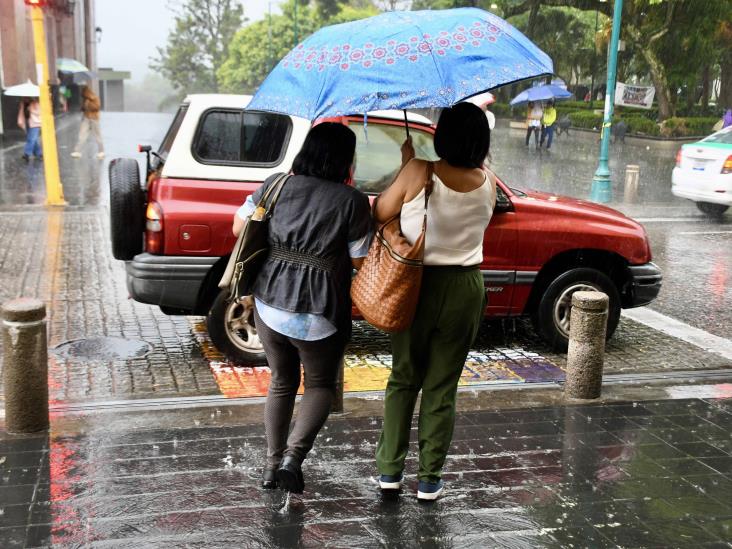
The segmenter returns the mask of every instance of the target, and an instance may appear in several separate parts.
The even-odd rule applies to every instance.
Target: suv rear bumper
[[[136,301],[160,306],[162,308],[172,309],[182,313],[191,312],[195,310],[202,283],[210,269],[220,258],[216,257],[163,256],[142,253],[135,256],[132,260],[125,263],[126,271],[126,283],[130,296]]]
[[[632,308],[646,305],[654,300],[660,291],[662,284],[662,273],[660,269],[656,264],[651,262],[641,265],[628,267],[631,275],[629,291],[629,300],[624,308]]]

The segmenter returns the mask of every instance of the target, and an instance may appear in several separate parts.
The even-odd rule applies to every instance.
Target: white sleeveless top
[[[447,265],[460,266],[468,266],[479,265],[483,259],[483,237],[493,212],[493,192],[486,173],[486,178],[481,186],[469,192],[460,192],[447,187],[435,173],[433,190],[429,199],[425,243],[424,264],[435,266]],[[405,237],[412,243],[421,235],[424,213],[424,188],[416,197],[402,206],[401,213],[401,229]]]

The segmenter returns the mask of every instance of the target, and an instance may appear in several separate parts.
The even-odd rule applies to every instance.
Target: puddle
[[[151,345],[145,341],[112,337],[94,337],[65,342],[56,346],[52,351],[57,355],[64,358],[76,358],[94,360],[124,360],[143,357],[153,350]]]

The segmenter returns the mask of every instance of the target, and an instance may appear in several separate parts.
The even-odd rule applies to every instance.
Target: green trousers
[[[384,425],[376,451],[377,466],[380,474],[395,475],[402,472],[409,445],[411,423],[418,392],[422,391],[418,428],[419,450],[419,479],[432,482],[440,478],[453,435],[457,386],[470,348],[474,341],[483,317],[486,301],[483,279],[480,270],[455,267],[427,267],[424,271],[419,303],[414,322],[409,330],[392,335],[393,364],[385,395]]]

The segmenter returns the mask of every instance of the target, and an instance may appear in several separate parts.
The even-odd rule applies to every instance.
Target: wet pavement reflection
[[[520,547],[721,547],[732,538],[732,440],[729,433],[732,399],[686,399],[518,409],[500,409],[459,413],[453,446],[443,474],[447,487],[444,497],[432,505],[417,502],[414,492],[416,463],[414,442],[407,461],[405,487],[400,495],[381,496],[376,485],[373,455],[381,423],[380,417],[331,417],[305,465],[306,487],[304,495],[288,498],[281,491],[263,491],[257,486],[264,452],[263,426],[220,421],[214,426],[194,426],[182,419],[154,426],[141,424],[133,415],[110,426],[102,413],[71,420],[75,428],[37,436],[0,435],[0,543],[3,547],[103,543],[150,547]],[[211,410],[212,417],[221,417],[221,410]]]
[[[129,157],[137,159],[143,169],[144,157],[137,152],[137,144],[159,145],[173,115],[156,113],[131,113],[103,112],[101,122],[101,127],[106,153],[105,159],[96,158],[96,144],[89,140],[82,149],[83,158],[75,159],[69,156],[77,140],[80,117],[76,115],[63,116],[57,123],[57,135],[59,154],[59,164],[65,199],[70,206],[95,206],[108,204],[108,183],[106,174],[110,160],[119,157]],[[0,149],[0,207],[31,205],[42,205],[45,200],[45,180],[43,162],[35,159],[27,162],[21,159],[22,150],[17,144]]]

